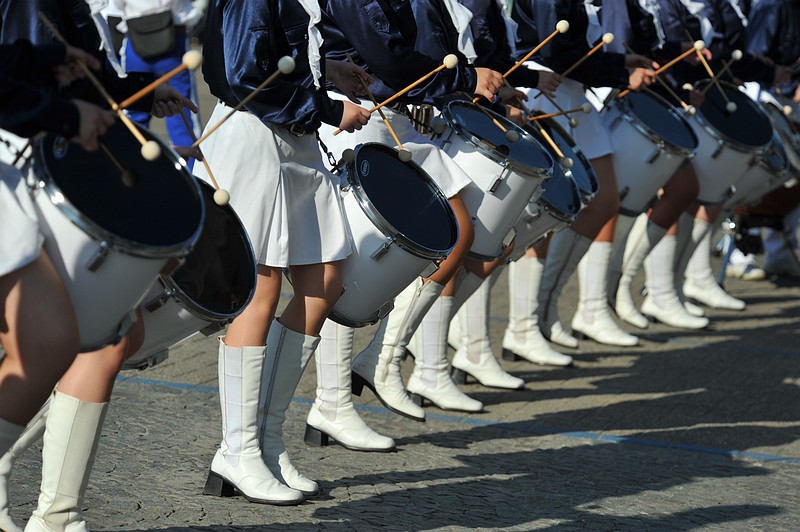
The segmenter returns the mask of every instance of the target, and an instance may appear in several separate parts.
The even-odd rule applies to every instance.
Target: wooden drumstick
[[[295,69],[295,61],[290,56],[283,56],[278,62],[278,69],[274,72],[241,101],[217,123],[210,129],[203,134],[200,138],[193,142],[191,147],[196,148],[232,116],[258,95],[258,93],[275,80],[281,74],[289,74]]]
[[[101,149],[109,159],[117,168],[119,170],[122,183],[129,188],[135,186],[139,179],[139,176],[132,170],[126,169],[118,159],[114,155],[105,143],[101,139],[98,143]]]
[[[658,76],[659,75],[690,55],[698,51],[702,51],[705,47],[705,43],[701,40],[696,40],[693,46],[674,58],[664,65],[654,71],[654,75]],[[631,92],[631,89],[627,89],[619,93],[618,98],[622,98]]]
[[[737,49],[732,52],[730,60],[724,63],[722,68],[718,71],[716,76],[718,80],[726,73],[730,70],[732,64],[738,61],[743,57],[743,53]],[[713,85],[714,84],[709,83],[708,85],[701,90],[701,94],[704,96]]]
[[[570,127],[574,128],[578,127],[579,123],[569,112],[564,110],[557,102],[555,99],[546,94],[542,93],[547,100],[560,112],[568,118]]]
[[[569,67],[561,73],[561,77],[566,77],[604,46],[610,44],[614,41],[614,35],[611,33],[604,33],[600,42],[596,45]],[[543,91],[539,91],[534,98],[535,99],[542,95]]]
[[[181,64],[138,91],[131,96],[119,103],[119,107],[124,109],[128,108],[133,104],[149,94],[161,85],[166,83],[171,79],[181,72],[187,69],[194,71],[202,65],[202,54],[198,51],[194,50],[190,50],[183,55]]]
[[[520,137],[518,132],[514,130],[510,130],[502,124],[487,110],[480,105],[474,103],[474,107],[476,108],[488,118],[491,119],[495,126],[496,126],[505,134],[506,140],[513,143],[518,141]],[[468,98],[470,95],[461,91],[461,94]]]
[[[393,127],[391,125],[382,109],[377,110],[388,129],[398,148],[399,152],[398,158],[403,162],[407,162],[411,160],[412,156],[411,152],[405,148],[403,146]],[[359,76],[357,77],[361,83],[362,87],[374,105],[377,105],[378,103],[365,80]],[[347,55],[348,60],[352,63],[354,62],[349,52]]]
[[[709,75],[710,77],[710,83],[715,85],[721,94],[726,103],[726,111],[729,113],[733,113],[737,110],[735,102],[731,102],[706,59],[700,51],[697,51],[697,55],[700,61]]]
[[[211,169],[207,159],[200,148],[196,147],[202,159],[202,162],[215,190],[213,197],[215,203],[220,206],[224,206],[228,204],[230,200],[230,195],[228,191],[220,187]],[[193,141],[196,141],[196,137],[188,119],[182,111],[180,114],[187,131]]]
[[[543,119],[551,118],[574,113],[581,112],[585,114],[588,114],[592,112],[594,108],[591,104],[587,102],[581,105],[581,107],[569,110],[562,110],[558,112],[534,116],[530,117],[528,121],[535,121]]]
[[[569,23],[565,20],[560,20],[556,25],[556,29],[548,36],[503,74],[503,78],[506,78],[524,63],[530,59],[534,55],[544,46],[558,34],[567,32],[569,29]]]
[[[670,94],[673,99],[677,101],[688,115],[693,115],[696,111],[694,107],[689,105],[681,99],[679,95],[674,92],[667,82],[666,82],[660,77],[654,78],[659,82],[666,91]],[[625,47],[629,54],[634,54],[636,53],[626,42]]]
[[[17,154],[12,162],[12,166],[16,166],[19,161],[23,158],[26,151],[33,145],[34,139],[30,138],[23,147]]]
[[[141,145],[141,155],[147,160],[152,161],[156,159],[160,156],[160,146],[154,141],[148,141],[141,132],[125,114],[99,81],[89,67],[81,61],[77,61],[77,63],[84,73],[86,77],[92,84],[106,101],[116,115],[130,131]],[[65,47],[70,45],[50,20],[39,10],[38,17],[53,35],[55,39],[62,43]]]
[[[452,69],[456,67],[458,63],[457,55],[449,54],[443,59],[443,63],[433,70],[395,94],[374,107],[367,112],[372,113],[394,101],[398,98],[409,92],[414,88],[445,68]],[[338,129],[332,134],[335,135],[339,134],[344,130]]]

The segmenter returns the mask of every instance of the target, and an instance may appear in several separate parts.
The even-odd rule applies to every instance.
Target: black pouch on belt
[[[154,59],[174,51],[176,47],[176,33],[171,11],[166,11],[158,13],[135,18],[127,19],[128,35],[134,50],[142,59],[149,60]]]

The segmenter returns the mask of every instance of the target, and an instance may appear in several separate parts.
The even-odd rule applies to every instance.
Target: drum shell
[[[776,133],[773,139],[774,146],[769,147],[767,151],[772,150],[780,150],[782,160],[784,164],[782,168],[778,169],[772,167],[764,160],[764,156],[757,157],[755,161],[735,183],[732,195],[725,202],[725,207],[734,207],[758,202],[763,196],[780,187],[791,177],[790,167],[782,141]]]
[[[726,142],[694,120],[693,125],[699,141],[693,162],[698,178],[700,187],[697,201],[708,204],[717,204],[725,201],[732,193],[732,187],[748,170],[753,164],[758,155],[758,151],[744,151]]]
[[[430,275],[438,268],[438,262],[429,257],[424,257],[403,248],[377,226],[365,212],[354,191],[347,186],[342,192],[343,207],[351,232],[354,252],[340,263],[342,282],[346,289],[335,305],[329,316],[332,321],[351,327],[360,327],[373,324],[383,318],[393,307],[393,299],[417,277],[423,274]]]
[[[42,187],[37,187],[34,192],[34,198],[40,221],[40,228],[45,238],[45,248],[69,293],[78,322],[81,351],[93,351],[118,341],[126,332],[135,319],[132,313],[170,259],[166,257],[138,257],[121,250],[104,240],[98,239],[80,229],[54,204],[50,194]],[[100,263],[93,272],[89,266],[93,262]],[[182,255],[189,251],[188,245]]]
[[[466,141],[452,129],[448,127],[441,137],[433,140],[470,176],[474,183],[462,189],[461,196],[469,212],[473,216],[475,237],[469,253],[474,258],[487,261],[493,260],[501,256],[504,245],[510,243],[510,234],[515,223],[528,203],[542,192],[540,184],[551,175],[549,171],[543,171],[537,174],[524,174],[514,169],[513,164],[501,164],[488,157],[472,144]]]
[[[614,144],[622,148],[614,152],[612,160],[620,196],[620,213],[632,216],[645,212],[658,191],[683,164],[694,155],[692,151],[666,142],[653,133],[633,115],[624,111],[619,104],[608,109],[602,118],[613,137]]]

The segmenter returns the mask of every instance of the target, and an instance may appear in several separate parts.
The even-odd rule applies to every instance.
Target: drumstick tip
[[[398,150],[398,157],[401,162],[410,162],[412,159],[412,152],[409,150],[405,148]]]
[[[584,114],[588,114],[592,112],[594,108],[593,107],[590,103],[587,102],[581,105],[581,109]]]
[[[731,101],[729,101],[726,105],[726,111],[730,114],[735,113],[737,109],[737,106],[735,102]]]
[[[703,50],[706,46],[703,40],[696,40],[693,45],[695,50],[699,52]]]
[[[199,51],[195,50],[190,50],[185,53],[182,57],[182,62],[188,69],[193,71],[198,69],[202,63],[202,55]]]
[[[518,142],[520,139],[520,133],[513,129],[508,129],[505,133],[505,137],[509,142],[514,143]]]
[[[790,105],[786,104],[788,105],[784,105],[782,110],[784,115],[786,116],[790,116],[793,112],[793,108]]]
[[[141,148],[141,154],[144,159],[148,161],[155,161],[160,156],[161,152],[160,146],[155,141],[151,140],[144,143]]]
[[[734,61],[738,61],[742,59],[743,55],[742,51],[738,49],[736,49],[732,51],[731,57]]]
[[[443,134],[447,126],[443,119],[438,117],[433,120],[431,125],[433,132],[437,135]]]
[[[574,161],[572,158],[568,157],[564,157],[560,162],[561,165],[568,170],[572,168],[574,165]]]
[[[354,160],[356,155],[354,150],[350,148],[346,148],[342,153],[341,159],[345,162],[349,163],[353,161]]]
[[[225,206],[229,203],[230,197],[229,192],[224,189],[219,188],[215,191],[213,195],[213,199],[216,204],[220,206]]]
[[[574,118],[570,118],[569,121],[569,126],[574,129],[575,128],[577,128],[579,124],[579,122],[578,120]]]
[[[685,110],[686,114],[689,116],[694,116],[696,113],[696,107],[692,105],[689,105]]]
[[[443,62],[444,66],[448,69],[453,69],[457,66],[458,62],[458,57],[454,54],[449,54],[444,57]]]
[[[690,91],[694,89],[693,88],[692,84],[688,83],[684,83],[682,86],[682,89],[686,91]]]
[[[613,43],[614,39],[614,35],[611,33],[605,33],[602,37],[602,42],[607,45]]]
[[[569,29],[570,26],[568,21],[566,20],[560,20],[556,25],[556,30],[560,33],[566,33]]]
[[[295,62],[293,58],[289,56],[284,56],[279,59],[278,64],[278,70],[284,74],[288,74],[292,72],[295,68]]]

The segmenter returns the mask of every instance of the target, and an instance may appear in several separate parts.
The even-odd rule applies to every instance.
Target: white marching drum
[[[698,137],[699,143],[693,163],[699,179],[700,187],[698,199],[701,203],[716,204],[724,202],[732,193],[732,187],[744,174],[772,140],[772,127],[768,118],[758,105],[745,94],[729,83],[719,81],[726,95],[736,106],[735,112],[731,113],[726,110],[727,103],[716,85],[707,91],[703,104],[698,109],[691,122]],[[696,83],[695,88],[703,89],[711,80],[706,80]]]
[[[143,369],[151,367],[167,358],[168,348],[199,331],[206,335],[214,334],[244,311],[255,293],[257,269],[255,256],[247,233],[230,205],[220,206],[213,201],[214,188],[204,182],[200,182],[206,207],[206,215],[200,238],[182,265],[169,275],[161,275],[142,302],[141,312],[145,335],[142,347],[123,363],[123,369]]]
[[[141,156],[139,143],[119,121],[101,139],[101,149],[91,153],[52,134],[36,142],[32,176],[37,180],[33,193],[45,239],[45,247],[70,295],[77,318],[82,351],[94,350],[115,342],[125,335],[135,319],[134,311],[160,273],[174,269],[179,259],[189,253],[200,233],[205,211],[199,187],[178,155],[146,130],[140,130],[148,139],[161,143],[161,155],[154,161],[147,161]]]
[[[329,316],[331,320],[346,326],[359,327],[375,323],[391,311],[393,298],[410,284],[417,276],[428,276],[438,269],[438,264],[446,258],[458,240],[458,224],[454,213],[446,197],[433,180],[416,163],[400,161],[396,150],[381,144],[367,143],[357,146],[355,159],[344,166],[343,173],[342,199],[353,242],[353,253],[341,262],[342,279],[345,290],[334,306]]]
[[[504,245],[509,244],[513,237],[513,226],[529,202],[538,198],[542,191],[540,185],[551,176],[554,162],[545,149],[527,132],[501,116],[488,110],[480,110],[476,104],[466,101],[450,101],[442,110],[439,124],[434,123],[434,131],[443,129],[442,133],[434,134],[433,141],[462,168],[473,181],[474,186],[467,186],[461,191],[462,198],[475,222],[475,238],[469,253],[472,258],[488,261],[501,257]],[[492,117],[504,126],[512,135],[507,135],[493,122]]]
[[[732,193],[724,203],[724,207],[734,207],[757,203],[763,196],[783,185],[790,178],[790,165],[783,142],[776,132],[772,141],[758,156],[753,163],[737,181],[732,189]]]
[[[659,190],[685,161],[691,158],[698,145],[698,140],[689,123],[678,110],[663,98],[652,92],[631,92],[624,98],[615,98],[615,102],[603,114],[603,121],[614,136],[613,143],[617,146],[612,159],[620,195],[620,213],[631,216],[635,216],[646,210]]]

